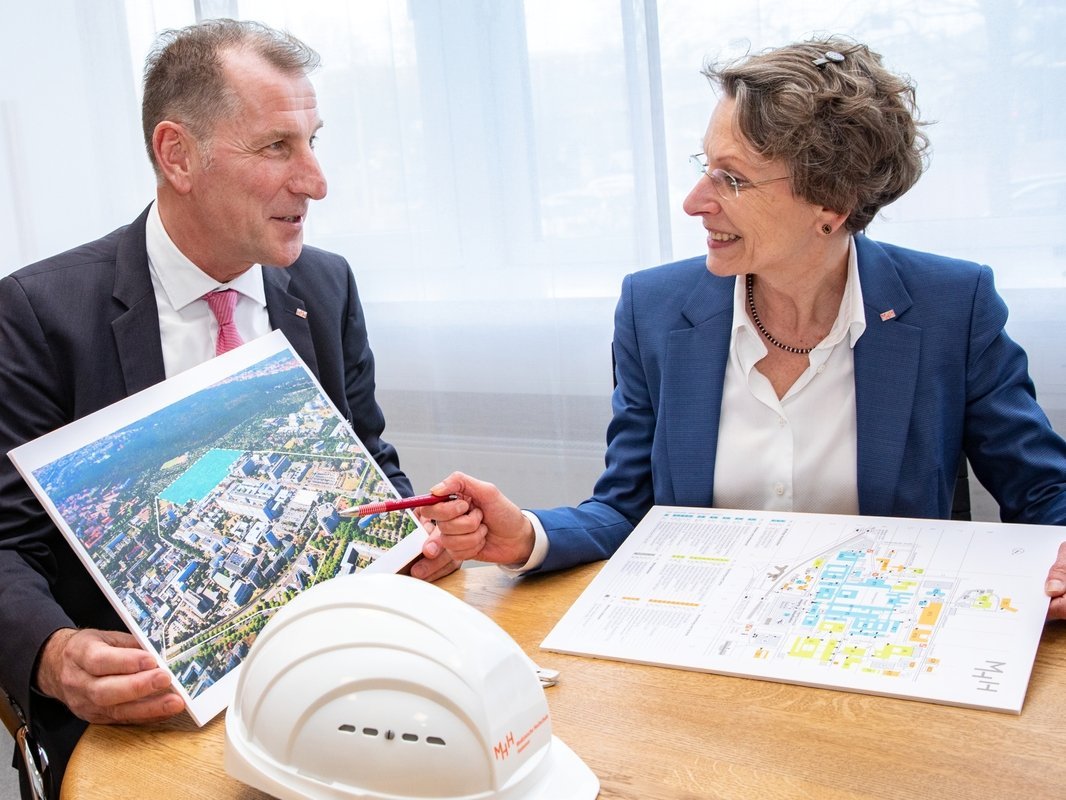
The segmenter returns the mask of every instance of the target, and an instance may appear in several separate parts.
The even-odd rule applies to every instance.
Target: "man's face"
[[[314,136],[321,126],[314,89],[306,76],[282,73],[255,54],[232,50],[224,56],[226,78],[238,97],[237,112],[217,123],[207,144],[207,161],[198,150],[191,176],[190,205],[200,241],[192,245],[196,254],[188,253],[203,271],[226,282],[256,263],[273,266],[289,266],[299,257],[303,242],[303,231],[310,200],[323,198],[328,187],[313,151]]]

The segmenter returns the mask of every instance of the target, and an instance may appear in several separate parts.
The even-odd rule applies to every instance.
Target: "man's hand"
[[[41,692],[64,703],[77,716],[91,723],[139,723],[163,720],[183,710],[184,702],[170,687],[171,673],[159,667],[132,635],[124,632],[68,628],[53,632],[42,648],[36,675],[36,685]]]
[[[432,539],[427,539],[423,546],[423,555],[411,567],[410,574],[414,577],[430,582],[435,581],[453,572],[461,566],[461,561],[455,559],[445,550],[436,544],[431,547],[426,548]],[[423,524],[432,537],[435,527],[430,524]]]
[[[416,513],[427,526],[430,535],[423,547],[423,554],[432,558],[445,551],[456,561],[473,559],[502,564],[521,564],[527,561],[533,549],[535,537],[532,525],[517,506],[506,497],[492,484],[481,481],[456,471],[431,489],[431,493],[439,495],[456,494],[459,499],[417,509]]]
[[[1048,621],[1066,619],[1066,542],[1062,542],[1059,548],[1056,560],[1049,571],[1045,585],[1045,592],[1051,599],[1047,616]]]

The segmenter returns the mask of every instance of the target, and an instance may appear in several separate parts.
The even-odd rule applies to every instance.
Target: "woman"
[[[591,499],[576,507],[523,513],[493,487],[457,472],[432,491],[458,493],[462,499],[432,507],[437,528],[426,545],[427,556],[444,548],[453,556],[509,564],[521,571],[554,569],[609,557],[653,504],[941,518],[949,518],[957,467],[963,454],[999,503],[1004,522],[1066,524],[1066,447],[1036,402],[1024,352],[1003,332],[1007,314],[988,267],[880,244],[861,234],[880,209],[907,191],[921,175],[927,142],[917,118],[912,85],[883,68],[880,57],[861,44],[830,38],[791,45],[704,70],[721,94],[697,159],[703,174],[685,201],[685,212],[700,219],[707,232],[707,256],[636,273],[625,278],[615,320],[616,388],[604,471]],[[1065,616],[1066,544],[1047,582],[1054,615]]]

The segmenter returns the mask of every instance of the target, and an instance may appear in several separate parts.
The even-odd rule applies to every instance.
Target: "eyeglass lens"
[[[690,161],[698,170],[702,174],[708,177],[720,197],[727,200],[739,198],[739,186],[737,180],[725,170],[719,169],[709,170],[706,158],[703,154],[695,154],[690,157]]]

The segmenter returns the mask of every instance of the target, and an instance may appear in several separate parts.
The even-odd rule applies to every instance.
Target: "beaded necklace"
[[[784,344],[774,337],[764,326],[756,310],[754,299],[754,276],[749,273],[746,277],[746,286],[748,306],[750,313],[755,325],[765,339],[775,346],[790,353],[804,355],[811,353],[814,347],[803,348],[799,348]]]

